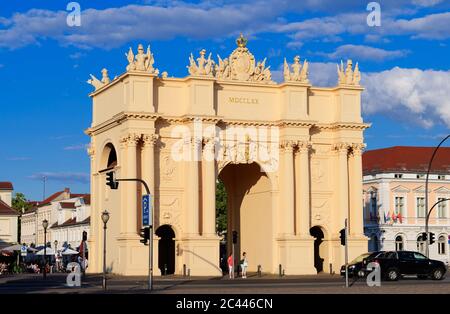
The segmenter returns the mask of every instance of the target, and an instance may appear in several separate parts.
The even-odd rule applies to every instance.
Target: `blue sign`
[[[152,224],[152,208],[151,195],[143,195],[142,198],[142,225],[145,226],[151,226]]]

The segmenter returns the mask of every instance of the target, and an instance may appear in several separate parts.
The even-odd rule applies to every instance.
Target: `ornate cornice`
[[[334,123],[326,124],[320,123],[313,125],[320,130],[334,130],[347,129],[360,130],[364,130],[370,127],[372,125],[369,123],[354,123],[351,122],[347,123]]]

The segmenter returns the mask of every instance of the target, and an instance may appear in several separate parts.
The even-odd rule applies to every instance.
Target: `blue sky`
[[[79,1],[81,9],[81,27],[68,27],[66,22],[68,1],[11,0],[0,4],[0,93],[2,148],[0,152],[0,181],[12,181],[16,191],[24,192],[29,199],[40,200],[43,192],[42,173],[47,175],[47,195],[68,186],[75,192],[89,192],[89,160],[85,149],[90,140],[83,132],[91,123],[91,104],[88,94],[93,88],[85,82],[91,73],[99,77],[102,67],[108,68],[111,78],[125,71],[126,62],[124,52],[140,43],[150,44],[156,60],[155,66],[173,76],[187,76],[188,55],[203,48],[225,57],[234,49],[236,36],[242,31],[249,38],[249,47],[258,60],[266,57],[275,77],[281,78],[281,65],[285,56],[289,61],[297,54],[310,61],[310,79],[315,85],[332,86],[336,84],[336,63],[351,58],[359,63],[363,76],[362,83],[366,88],[363,97],[363,117],[373,125],[364,135],[369,149],[398,145],[435,145],[450,129],[450,2],[442,0],[413,0],[379,1],[381,8],[381,27],[369,27],[366,22],[368,1],[361,0],[247,1],[108,1],[99,0]]]

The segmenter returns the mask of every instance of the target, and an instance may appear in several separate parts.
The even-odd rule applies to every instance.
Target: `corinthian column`
[[[137,204],[137,187],[136,182],[130,181],[131,182],[121,183],[125,198],[122,202],[122,211],[126,212],[125,221],[125,233],[134,235],[137,234],[137,227],[138,223],[137,218],[137,213],[138,209]],[[126,178],[137,178],[137,145],[140,139],[141,135],[131,133],[121,138],[122,147],[125,149],[126,163],[121,163],[125,169],[125,174]]]
[[[202,164],[202,172],[203,176],[202,181],[202,206],[203,204],[202,213],[202,221],[203,225],[202,230],[202,235],[206,236],[210,236],[215,235],[215,219],[216,215],[215,200],[215,195],[216,179],[215,172],[214,149],[214,138],[208,138],[204,140],[204,144]]]
[[[284,208],[282,218],[282,225],[281,234],[286,235],[294,235],[294,227],[295,223],[294,218],[295,212],[294,177],[294,160],[293,156],[294,150],[294,142],[290,141],[284,141],[281,145],[284,155],[284,184],[285,196],[283,202],[282,208]]]
[[[343,228],[346,218],[348,218],[349,208],[349,202],[348,179],[348,156],[349,144],[345,143],[334,144],[334,148],[338,154],[338,169],[339,203],[339,215],[337,215],[338,220],[336,223],[339,228]]]
[[[362,160],[361,155],[365,145],[357,143],[352,145],[352,152],[350,156],[350,165],[352,168],[352,176],[350,184],[350,230],[350,234],[359,236],[363,235],[363,210],[362,199],[363,195],[362,174]]]
[[[143,179],[148,185],[150,192],[153,198],[155,192],[155,182],[154,159],[154,148],[156,143],[160,136],[156,134],[143,134],[143,161],[142,165],[143,175],[142,174]]]
[[[298,180],[299,186],[297,186],[298,190],[297,206],[296,219],[296,226],[297,234],[303,236],[309,236],[310,224],[310,185],[309,158],[309,154],[311,146],[309,142],[305,141],[303,142],[299,142],[298,147],[298,162],[297,166]]]
[[[187,210],[185,218],[186,218],[186,233],[190,236],[199,236],[199,204],[200,206],[199,197],[199,168],[198,153],[201,148],[202,143],[201,139],[193,138],[188,140],[187,144],[188,144],[192,151],[191,158],[186,161],[186,182],[185,184],[186,188]]]

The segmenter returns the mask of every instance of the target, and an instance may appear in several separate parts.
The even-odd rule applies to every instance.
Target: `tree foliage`
[[[220,179],[216,185],[216,217],[217,231],[220,235],[221,234],[227,229],[227,193],[224,184]]]
[[[17,212],[22,214],[23,212],[27,210],[31,207],[28,201],[23,193],[17,192],[13,198],[12,201],[12,208],[16,210]]]

